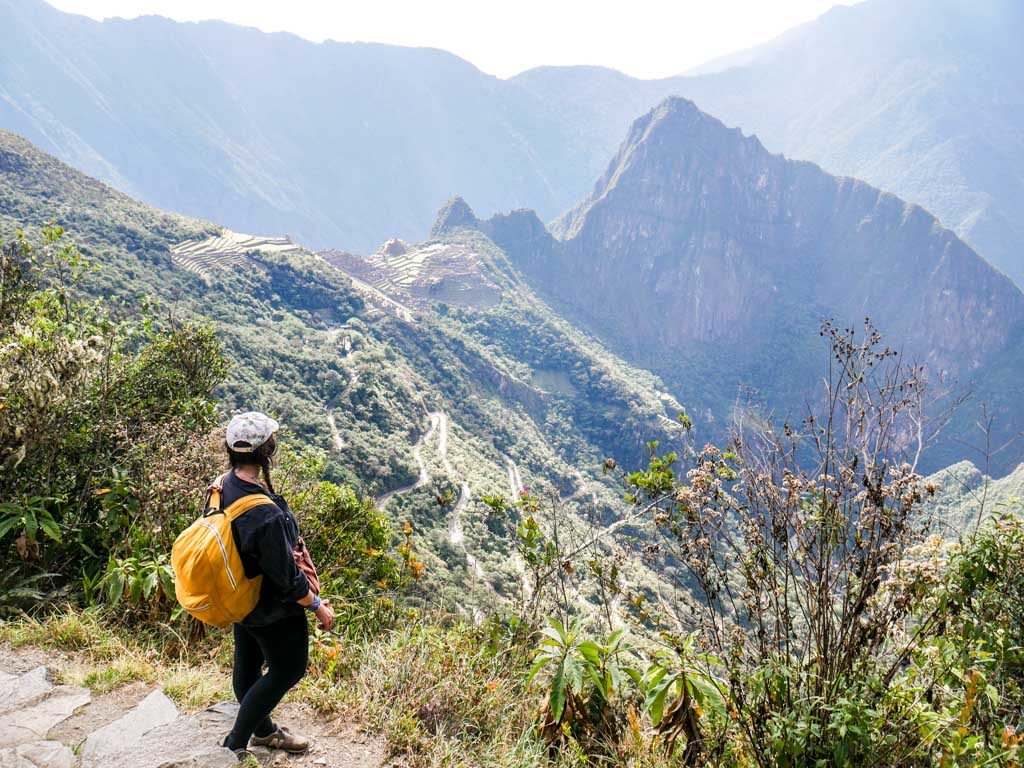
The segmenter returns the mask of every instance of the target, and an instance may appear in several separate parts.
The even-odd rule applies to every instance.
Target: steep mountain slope
[[[182,24],[155,17],[99,22],[58,12],[40,0],[1,0],[0,5],[0,126],[20,133],[72,165],[154,205],[193,215],[212,216],[236,230],[287,232],[311,246],[343,245],[366,250],[392,235],[415,238],[427,230],[435,210],[456,190],[474,195],[481,206],[535,205],[555,216],[577,196],[578,188],[566,189],[558,170],[576,151],[560,138],[560,128],[528,92],[483,74],[468,63],[442,51],[367,44],[313,44],[283,33],[273,35],[220,23]]]
[[[611,454],[628,466],[641,463],[646,439],[677,440],[682,430],[670,421],[682,409],[654,376],[630,367],[569,325],[535,296],[491,241],[472,231],[408,247],[453,262],[462,255],[458,275],[472,274],[492,286],[484,301],[445,292],[398,319],[380,308],[390,306],[379,290],[356,284],[317,255],[282,239],[251,237],[150,208],[62,164],[14,134],[0,131],[0,240],[56,219],[99,269],[87,274],[83,289],[116,305],[123,318],[138,321],[140,303],[153,303],[155,322],[210,322],[233,364],[220,396],[224,409],[257,408],[273,412],[299,441],[328,453],[330,475],[376,497],[397,520],[412,519],[429,550],[432,578],[442,594],[462,605],[516,590],[521,577],[508,555],[509,543],[489,529],[480,498],[484,494],[516,495],[522,482],[560,496],[581,526],[603,525],[616,508],[616,496],[600,473],[601,458]],[[442,509],[435,500],[451,490],[454,502]]]
[[[1014,0],[993,0],[980,4],[957,0],[872,0],[852,6],[836,7],[822,17],[742,56],[740,65],[704,75],[649,82],[631,81],[608,71],[547,68],[525,73],[514,80],[548,103],[558,98],[563,119],[582,124],[624,128],[635,115],[667,94],[683,95],[725,122],[757,135],[770,150],[817,163],[830,172],[859,178],[928,209],[999,268],[1024,285],[1024,83],[1018,75],[1024,68],[1024,49],[1019,40],[1024,23],[1024,6]]]
[[[590,197],[556,224],[552,238],[530,212],[494,218],[480,225],[557,305],[631,359],[665,377],[690,406],[702,405],[717,419],[725,418],[740,385],[755,387],[761,400],[775,408],[802,402],[804,389],[816,380],[824,362],[816,328],[824,318],[856,324],[869,315],[893,345],[928,365],[931,378],[946,385],[978,379],[995,385],[991,372],[1018,358],[1024,324],[1024,294],[924,210],[855,180],[832,177],[810,163],[790,161],[766,151],[757,139],[729,129],[683,99],[670,99],[637,121]],[[1018,405],[1000,428],[1018,431],[1024,415]],[[1012,403],[1013,393],[995,390],[994,402]]]

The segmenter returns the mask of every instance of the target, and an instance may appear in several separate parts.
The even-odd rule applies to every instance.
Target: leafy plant
[[[0,485],[4,501],[0,508],[0,541],[12,532],[20,533],[13,548],[0,550],[0,568],[21,561],[38,562],[45,571],[61,574],[65,587],[74,573],[107,571],[108,598],[127,587],[129,596],[153,598],[146,552],[164,552],[194,505],[195,492],[208,482],[209,448],[206,435],[216,422],[211,392],[224,375],[225,365],[217,340],[207,327],[157,323],[146,312],[131,321],[117,321],[106,301],[85,299],[80,285],[93,270],[58,226],[44,227],[36,241],[22,236],[0,247]]]
[[[31,496],[23,496],[20,502],[8,502],[0,503],[0,539],[13,531],[22,531],[29,544],[35,545],[40,531],[54,542],[61,542],[60,527],[50,509],[61,502],[57,497]]]
[[[131,606],[146,606],[153,610],[172,605],[174,600],[174,576],[167,554],[146,557],[132,556],[121,558],[111,558],[99,586],[105,590],[108,602],[115,606],[125,599]]]
[[[576,743],[592,745],[603,739],[616,740],[622,725],[614,710],[626,680],[639,681],[640,675],[630,664],[629,648],[624,641],[626,628],[617,629],[601,642],[583,639],[579,618],[574,618],[567,627],[554,618],[549,618],[548,625],[541,630],[542,636],[526,681],[528,685],[543,669],[551,676],[538,717],[538,732],[544,740],[553,745],[570,736]]]
[[[657,734],[663,740],[667,754],[672,755],[680,738],[685,741],[684,765],[694,763],[706,748],[704,730],[701,726],[701,718],[706,712],[722,722],[726,716],[725,683],[711,675],[708,670],[721,665],[721,661],[713,655],[695,650],[699,632],[688,633],[674,652],[662,651],[651,663],[644,672],[640,685],[644,695],[643,711],[649,716]]]
[[[15,615],[37,602],[44,599],[48,591],[42,587],[43,583],[54,578],[58,574],[46,573],[34,573],[26,574],[21,567],[12,567],[0,571],[0,616],[8,616]]]

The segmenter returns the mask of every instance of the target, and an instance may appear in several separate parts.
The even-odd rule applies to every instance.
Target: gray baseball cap
[[[251,411],[233,416],[227,427],[226,436],[226,443],[231,450],[242,453],[251,452],[270,439],[279,428],[279,423],[261,412]]]

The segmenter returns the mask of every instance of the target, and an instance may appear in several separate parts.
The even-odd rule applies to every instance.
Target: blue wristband
[[[310,611],[314,613],[318,610],[322,603],[321,599],[318,595],[314,595],[313,601],[306,608]]]

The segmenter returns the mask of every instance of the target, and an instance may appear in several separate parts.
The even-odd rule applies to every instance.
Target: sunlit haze
[[[594,64],[612,67],[641,78],[674,75],[714,58],[764,42],[794,25],[811,20],[835,5],[853,3],[830,0],[719,0],[713,3],[702,0],[636,0],[628,3],[585,0],[521,0],[502,4],[477,0],[379,0],[370,3],[330,0],[294,0],[290,2],[240,2],[236,0],[53,0],[52,4],[62,10],[84,14],[97,19],[155,14],[185,21],[220,19],[269,31],[288,31],[311,40],[367,41],[445,49],[463,57],[485,71],[503,77],[540,65]]]

